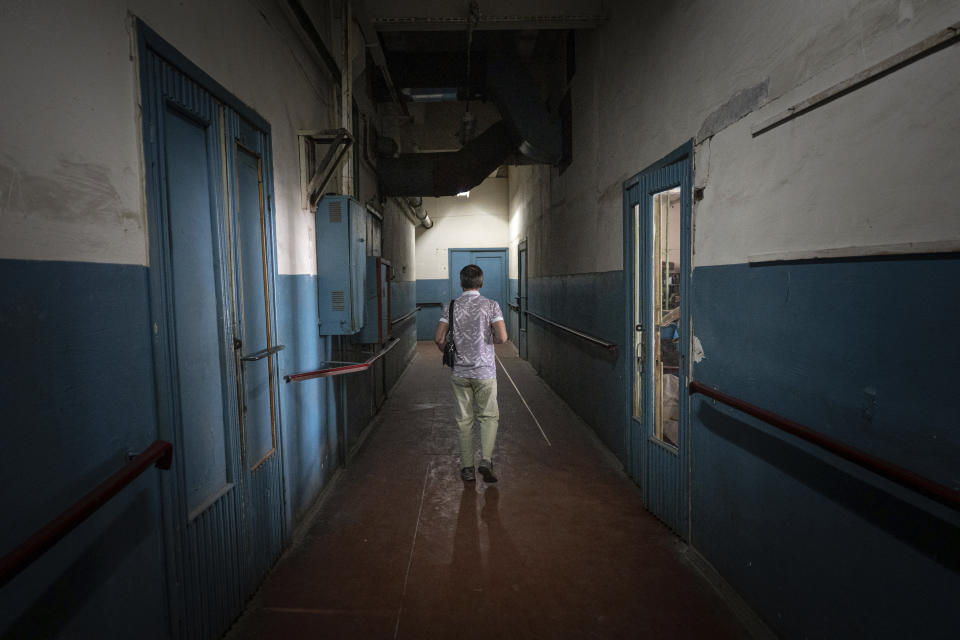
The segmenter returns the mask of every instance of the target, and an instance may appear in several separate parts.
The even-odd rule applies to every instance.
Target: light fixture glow
[[[456,197],[464,197],[469,198],[470,191],[469,190],[467,191],[459,192]]]

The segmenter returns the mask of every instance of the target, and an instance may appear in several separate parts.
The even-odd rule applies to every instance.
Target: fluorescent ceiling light
[[[430,102],[453,101],[457,99],[457,88],[429,88],[404,88],[399,92],[414,102]]]
[[[457,197],[464,197],[469,198],[470,191],[468,190],[469,191],[465,191],[457,193]]]

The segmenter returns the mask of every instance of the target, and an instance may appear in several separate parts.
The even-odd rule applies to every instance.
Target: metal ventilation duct
[[[522,154],[540,163],[554,165],[560,162],[562,155],[562,124],[558,115],[549,111],[539,95],[538,87],[517,55],[501,51],[487,53],[486,85],[489,96],[498,107],[504,119],[520,139],[519,150]]]
[[[385,197],[398,196],[452,196],[475,187],[504,162],[510,153],[517,148],[518,140],[503,120],[491,126],[456,152],[403,154],[395,158],[382,158],[378,160],[378,170],[381,195]]]
[[[488,94],[497,105],[504,119],[491,126],[456,152],[402,154],[395,158],[381,158],[378,162],[381,196],[452,196],[475,187],[517,150],[537,162],[554,165],[560,161],[562,154],[562,128],[560,118],[548,110],[540,97],[537,86],[516,54],[500,53],[488,54],[486,81]]]

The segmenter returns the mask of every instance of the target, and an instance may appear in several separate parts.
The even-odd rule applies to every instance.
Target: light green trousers
[[[496,379],[479,379],[451,376],[455,408],[455,419],[459,432],[461,459],[461,467],[473,467],[475,454],[473,440],[474,418],[479,422],[480,428],[482,459],[491,460],[499,422],[499,410],[497,400],[497,386]]]

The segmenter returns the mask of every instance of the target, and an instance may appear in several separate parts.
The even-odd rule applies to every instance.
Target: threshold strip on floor
[[[552,446],[541,425],[527,402],[510,375],[507,371],[505,366],[497,355],[496,360],[500,365],[508,379],[536,424],[548,446]]]

